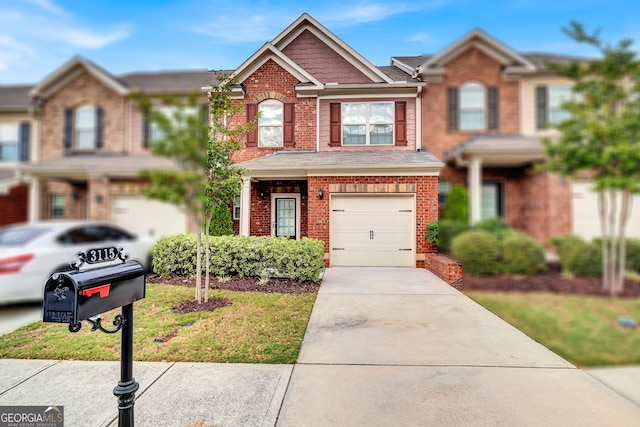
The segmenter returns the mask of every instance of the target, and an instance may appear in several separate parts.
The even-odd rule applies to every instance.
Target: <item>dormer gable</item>
[[[503,72],[505,75],[534,73],[537,69],[534,63],[480,29],[475,29],[470,32],[434,56],[428,57],[419,65],[415,69],[413,77],[432,80],[440,78],[445,74],[447,65],[453,60],[471,48],[475,48],[479,50],[495,60],[503,66]]]

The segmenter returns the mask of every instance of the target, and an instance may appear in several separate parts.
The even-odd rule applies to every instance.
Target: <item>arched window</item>
[[[258,123],[258,128],[259,146],[283,146],[283,103],[274,99],[269,99],[262,102],[258,105],[259,118]]]
[[[485,121],[486,93],[484,86],[478,83],[466,83],[459,88],[459,130],[484,130],[486,127]]]

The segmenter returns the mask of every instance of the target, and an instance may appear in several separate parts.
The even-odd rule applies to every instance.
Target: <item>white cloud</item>
[[[97,49],[129,37],[131,33],[127,25],[121,25],[112,30],[104,33],[97,32],[90,29],[82,28],[69,28],[60,30],[52,29],[50,36],[75,47]]]
[[[422,32],[413,35],[408,38],[408,41],[414,42],[425,43],[434,43],[436,40],[430,35],[426,33]]]
[[[55,14],[61,16],[65,16],[68,14],[64,10],[57,6],[53,1],[49,0],[28,0],[33,4],[34,4],[44,10]]]
[[[224,15],[218,16],[210,20],[207,25],[188,28],[188,30],[214,38],[224,42],[235,43],[259,41],[266,41],[272,39],[274,34],[278,34],[273,30],[280,25],[279,19],[274,19],[261,15],[257,15],[241,19]]]

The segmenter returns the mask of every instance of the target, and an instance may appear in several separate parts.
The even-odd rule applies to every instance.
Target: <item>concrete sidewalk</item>
[[[640,426],[640,397],[635,392],[640,381],[640,369],[629,368],[621,379],[616,370],[592,370],[587,374],[546,349],[423,269],[335,268],[327,270],[309,324],[297,365],[272,365],[134,362],[134,376],[140,384],[135,407],[136,426],[222,427],[227,426],[456,426]],[[42,360],[0,360],[0,405],[64,405],[66,427],[117,426],[117,399],[111,394],[119,378],[119,362],[50,361]]]

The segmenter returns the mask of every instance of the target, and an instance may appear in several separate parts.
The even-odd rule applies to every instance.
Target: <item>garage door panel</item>
[[[134,232],[136,234],[158,238],[162,236],[186,232],[187,222],[184,210],[172,204],[162,202],[148,199],[142,196],[115,196],[112,200],[112,222]]]
[[[368,195],[370,196],[333,196],[331,202],[330,237],[331,255],[331,264],[335,266],[415,266],[415,259],[414,240],[415,216],[413,207],[414,201],[412,196]]]

